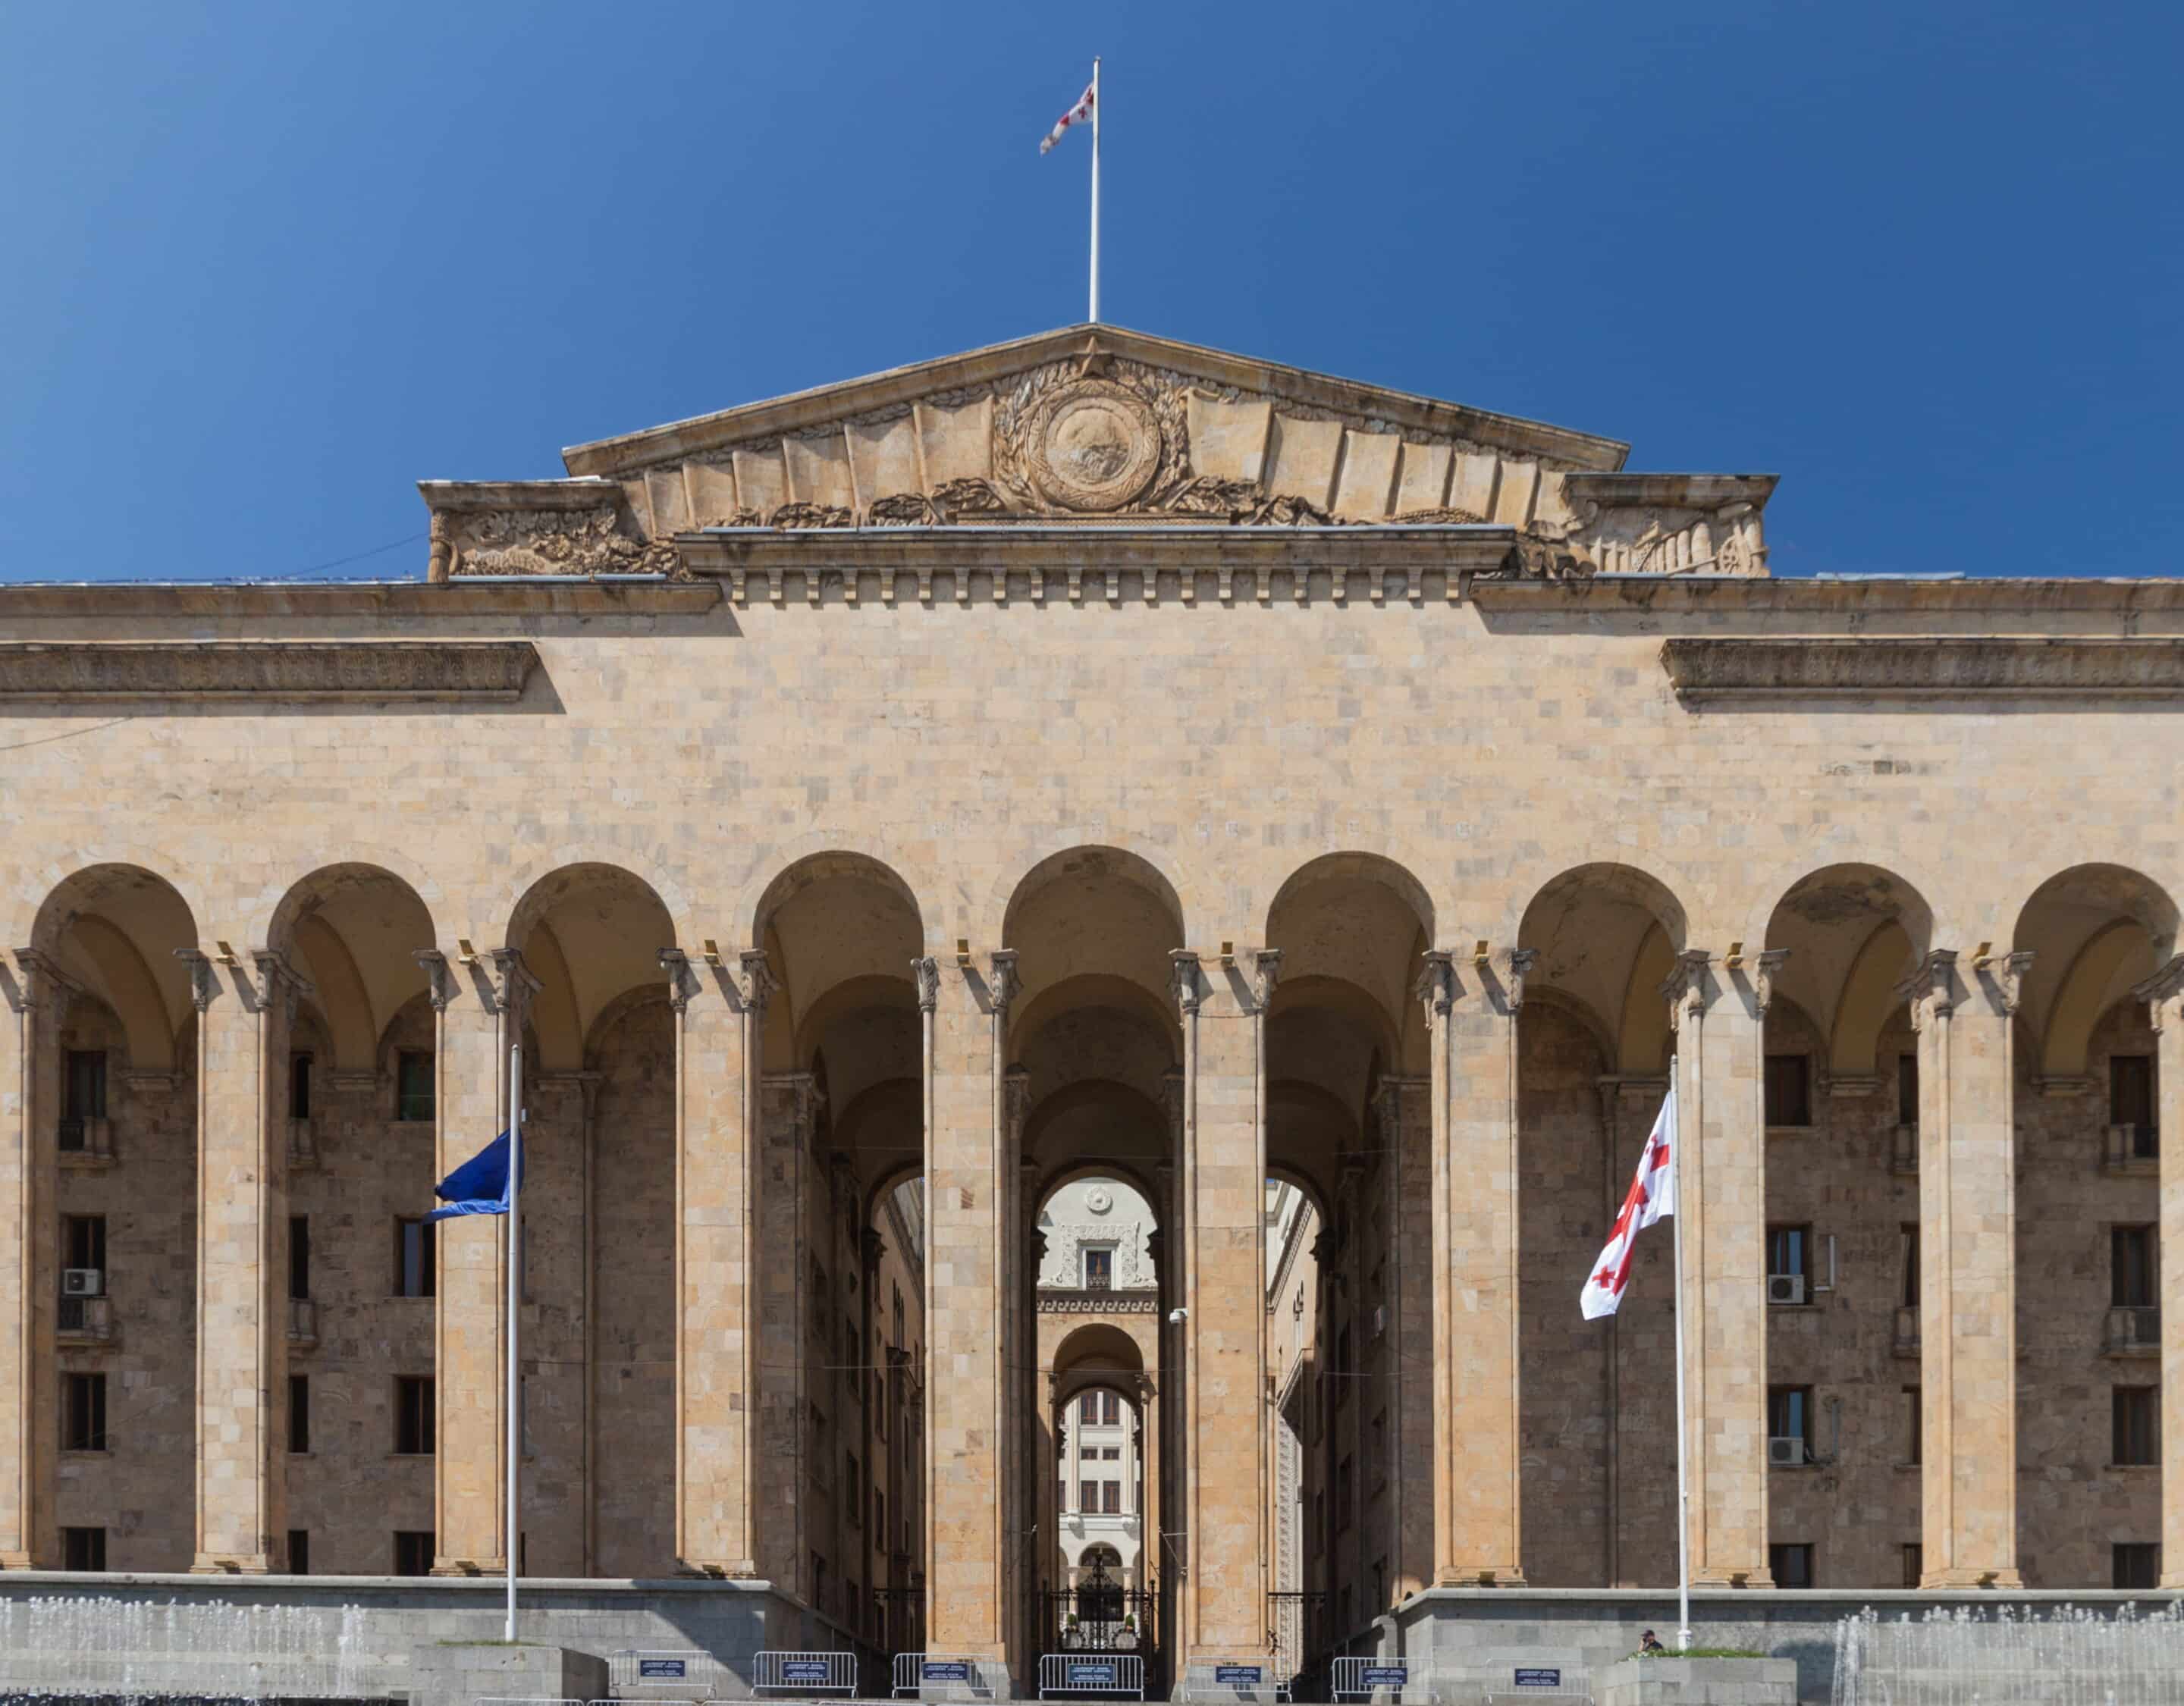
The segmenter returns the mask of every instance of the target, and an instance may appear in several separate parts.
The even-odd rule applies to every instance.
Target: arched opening
[[[2159,1486],[2159,1266],[2176,1257],[2159,1247],[2160,1143],[2180,1139],[2159,1130],[2159,1079],[2157,1038],[2145,1001],[2134,992],[2176,951],[2178,908],[2167,892],[2140,873],[2117,865],[2087,864],[2054,874],[2036,889],[2017,917],[2011,946],[2033,956],[2023,971],[2014,1040],[2019,1203],[2042,1207],[2016,1216],[2019,1463],[2073,1485],[2071,1521],[2061,1525],[2036,1500],[2020,1499],[2019,1565],[2027,1586],[2053,1591],[2111,1587],[2120,1578],[2119,1553],[2158,1544],[2166,1487]]]
[[[1685,909],[1660,879],[1628,866],[1595,863],[1560,873],[1542,887],[1524,912],[1517,941],[1535,955],[1525,978],[1518,1027],[1520,1508],[1522,1561],[1527,1583],[1545,1587],[1659,1586],[1676,1579],[1673,1499],[1650,1466],[1674,1460],[1674,1363],[1669,1243],[1641,1241],[1622,1311],[1605,1322],[1585,1322],[1577,1307],[1577,1279],[1597,1254],[1666,1090],[1670,1041],[1663,984],[1685,943]]]
[[[868,1395],[866,1441],[872,1565],[873,1638],[883,1653],[924,1650],[926,1520],[923,1441],[926,1361],[926,1182],[921,1162],[909,1162],[883,1174],[868,1194],[862,1251],[871,1273],[863,1288],[871,1323],[861,1375]]]
[[[1158,1368],[1159,1334],[1152,1317],[1159,1291],[1148,1252],[1153,1230],[1152,1205],[1126,1180],[1093,1174],[1075,1179],[1048,1193],[1039,1213],[1045,1236],[1039,1279],[1039,1349],[1045,1386],[1039,1472],[1047,1489],[1039,1527],[1043,1559],[1036,1637],[1039,1652],[1089,1655],[1134,1654],[1145,1663],[1150,1681],[1161,1666]]]
[[[1769,918],[1760,972],[1767,992],[1758,1092],[1766,1132],[1764,1225],[1770,1452],[1825,1468],[1825,1475],[1771,1475],[1769,1489],[1769,1540],[1782,1545],[1823,1540],[1828,1579],[1876,1588],[1897,1585],[1923,1535],[1919,1477],[1901,1470],[1920,1457],[1918,1312],[1919,1040],[1914,1031],[1904,986],[1931,944],[1933,915],[1925,897],[1901,875],[1874,865],[1846,862],[1809,872],[1785,891]],[[1847,1505],[1873,1515],[1847,1530],[1836,1514]],[[1864,1330],[1823,1330],[1852,1308]]]
[[[504,937],[535,982],[524,1027],[525,1185],[524,1291],[540,1307],[524,1338],[525,1544],[532,1574],[623,1577],[667,1575],[674,1567],[674,1378],[677,1312],[672,1223],[676,1182],[675,1034],[660,951],[675,942],[666,905],[646,881],[616,866],[588,863],[561,867],[536,882],[515,906]]]
[[[71,1558],[118,1571],[186,1570],[193,1564],[197,1443],[191,1394],[196,1385],[198,1020],[184,955],[198,950],[198,923],[177,889],[153,873],[135,866],[101,865],[73,874],[56,887],[38,912],[31,939],[46,982],[33,1023],[27,1193],[40,1224],[31,1240],[36,1355],[51,1345],[60,1402],[41,1397],[27,1452],[33,1474],[49,1488],[54,1531],[33,1535],[32,1545],[56,1552],[37,1562],[55,1568]],[[95,1553],[77,1536],[97,1536]]]

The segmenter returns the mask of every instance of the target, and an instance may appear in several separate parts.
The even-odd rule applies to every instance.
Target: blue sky
[[[1080,134],[1043,159],[1035,144],[1104,54],[1105,317],[1123,325],[1628,439],[1633,468],[1780,472],[1769,532],[1777,572],[2171,573],[2184,523],[2181,431],[2184,9],[2152,6],[1831,4],[926,5],[109,4],[0,11],[0,579],[50,579],[422,575],[421,478],[553,476],[561,446],[1082,319],[1087,153]]]

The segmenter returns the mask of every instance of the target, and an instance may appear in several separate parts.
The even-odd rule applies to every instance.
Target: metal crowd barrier
[[[990,1698],[990,1692],[982,1681],[976,1661],[967,1659],[918,1653],[897,1653],[894,1658],[892,1698],[916,1697],[927,1683],[955,1684],[967,1687],[973,1695],[983,1698]]]
[[[473,1706],[592,1706],[592,1703],[571,1699],[561,1699],[541,1697],[474,1697]]]
[[[620,1698],[641,1698],[656,1695],[678,1698],[713,1698],[717,1693],[718,1665],[711,1653],[697,1649],[626,1649],[609,1655],[610,1693]]]
[[[1141,1701],[1145,1698],[1143,1655],[1112,1653],[1089,1656],[1076,1653],[1043,1653],[1039,1661],[1039,1698],[1044,1700],[1054,1695],[1128,1694]]]
[[[761,1651],[754,1655],[753,1692],[836,1692],[854,1695],[858,1688],[858,1659],[855,1652],[809,1652]]]
[[[1333,1686],[1330,1692],[1334,1702],[1384,1698],[1400,1703],[1403,1689],[1409,1686],[1407,1661],[1390,1661],[1365,1657],[1338,1657],[1333,1660]]]

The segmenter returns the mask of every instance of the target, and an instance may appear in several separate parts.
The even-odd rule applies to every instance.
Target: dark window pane
[[[309,1223],[308,1216],[291,1216],[289,1223],[288,1268],[289,1296],[295,1299],[308,1299],[311,1295]]]
[[[1790,1055],[1769,1055],[1764,1061],[1765,1123],[1771,1126],[1807,1126],[1811,1124],[1810,1088],[1810,1057],[1803,1054]]]
[[[1897,1123],[1915,1126],[1919,1123],[1919,1070],[1917,1056],[1911,1054],[1898,1056],[1897,1068]]]
[[[2126,1128],[2133,1134],[2130,1153],[2134,1158],[2152,1159],[2158,1152],[2155,1074],[2153,1057],[2147,1055],[2115,1055],[2109,1059],[2109,1124]]]
[[[71,1215],[63,1218],[63,1264],[64,1268],[96,1271],[103,1275],[107,1264],[106,1218],[102,1215]]]
[[[1899,1294],[1899,1306],[1915,1308],[1920,1302],[1920,1229],[1917,1223],[1902,1223],[1899,1231],[1899,1257],[1901,1285]]]
[[[2159,1424],[2158,1389],[2150,1385],[2114,1387],[2112,1397],[2113,1441],[2112,1463],[2117,1465],[2148,1465],[2159,1462]]]
[[[1769,1567],[1776,1587],[1786,1589],[1810,1589],[1814,1585],[1814,1548],[1810,1543],[1791,1543],[1769,1546]]]
[[[1768,1229],[1769,1274],[1808,1277],[1808,1255],[1810,1241],[1807,1228],[1802,1226],[1774,1226]]]
[[[2157,1306],[2155,1230],[2151,1225],[2115,1226],[2111,1233],[2112,1280],[2112,1306],[2119,1307],[2150,1307]]]
[[[310,1408],[309,1376],[292,1374],[288,1379],[288,1451],[298,1455],[310,1452]]]
[[[427,1122],[436,1118],[434,1085],[434,1056],[430,1051],[404,1050],[398,1054],[397,1096],[397,1119],[404,1121]]]
[[[434,1224],[416,1218],[400,1218],[394,1224],[394,1296],[410,1297],[433,1296],[435,1286],[436,1236]]]
[[[106,1532],[103,1527],[70,1527],[63,1529],[64,1547],[64,1568],[70,1571],[103,1571],[106,1568]]]
[[[309,1052],[298,1052],[291,1055],[290,1069],[290,1117],[306,1120],[312,1116],[312,1096],[313,1056]]]
[[[2122,1590],[2151,1590],[2159,1586],[2161,1548],[2158,1542],[2115,1543],[2112,1548],[2113,1587]]]
[[[1902,1586],[1906,1589],[1916,1589],[1920,1586],[1923,1576],[1923,1544],[1919,1542],[1905,1543],[1902,1547]]]
[[[394,1451],[402,1455],[429,1455],[434,1451],[434,1382],[432,1377],[398,1376],[396,1385],[396,1436]]]
[[[307,1530],[288,1530],[287,1534],[288,1572],[296,1575],[309,1575],[310,1569],[309,1545],[309,1536]]]
[[[394,1536],[394,1575],[409,1576],[424,1576],[431,1574],[435,1547],[435,1536],[429,1531],[395,1531]]]

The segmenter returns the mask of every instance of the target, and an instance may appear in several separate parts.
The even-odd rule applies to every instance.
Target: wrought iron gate
[[[1045,1609],[1042,1635],[1045,1653],[1061,1654],[1135,1654],[1144,1660],[1147,1698],[1165,1698],[1167,1686],[1159,1635],[1157,1584],[1149,1574],[1132,1586],[1110,1576],[1103,1562],[1082,1576],[1074,1587],[1045,1591],[1042,1597]]]
[[[1329,1638],[1327,1625],[1328,1593],[1322,1592],[1270,1592],[1267,1596],[1269,1644],[1274,1655],[1274,1681],[1288,1691],[1287,1698],[1295,1701],[1323,1701],[1329,1699]]]

